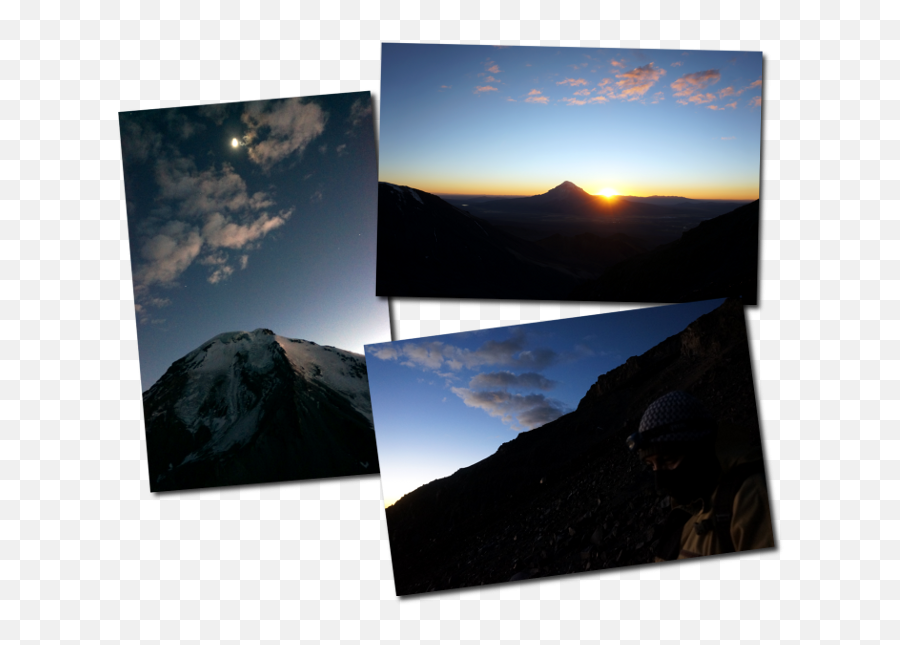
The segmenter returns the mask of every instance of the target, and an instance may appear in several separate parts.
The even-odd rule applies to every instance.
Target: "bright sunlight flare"
[[[612,188],[603,188],[598,194],[608,198],[618,195],[618,191]]]

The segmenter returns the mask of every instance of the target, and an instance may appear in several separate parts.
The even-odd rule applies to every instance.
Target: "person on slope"
[[[656,532],[655,561],[679,559],[774,547],[774,539],[761,452],[759,448],[736,455],[724,456],[717,453],[717,424],[698,399],[684,392],[676,391],[665,395],[651,404],[644,413],[638,431],[627,438],[628,445],[653,470],[658,491],[671,498],[673,511]]]

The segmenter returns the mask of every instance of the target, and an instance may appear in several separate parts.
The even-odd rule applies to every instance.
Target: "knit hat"
[[[662,453],[676,454],[691,450],[714,439],[716,430],[716,424],[701,402],[693,396],[681,391],[675,391],[667,394],[653,402],[644,413],[638,431],[627,438],[628,446],[633,450],[639,450],[643,456]]]

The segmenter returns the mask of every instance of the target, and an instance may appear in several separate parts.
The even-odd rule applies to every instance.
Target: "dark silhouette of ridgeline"
[[[582,284],[570,293],[569,297],[579,300],[633,301],[650,302],[685,302],[732,296],[740,296],[745,304],[756,306],[758,299],[759,199],[718,217],[702,222],[696,227],[687,231],[678,240],[620,262],[603,273],[598,279]]]
[[[693,322],[686,329],[597,379],[573,412],[504,444],[492,456],[407,494],[386,510],[397,594],[403,595],[652,562],[653,530],[669,511],[654,490],[651,476],[625,446],[625,438],[637,429],[642,413],[652,401],[673,389],[682,389],[699,397],[719,421],[721,444],[760,448],[759,426],[743,308],[739,300],[731,300]]]
[[[679,198],[621,198],[613,201],[590,195],[568,181],[541,196],[481,201],[465,209],[419,189],[379,182],[379,201],[376,294],[380,296],[548,299],[632,302],[683,302],[722,297],[741,297],[746,304],[757,304],[759,228],[759,201],[713,218],[707,210],[730,202],[703,203],[695,199],[656,204],[653,200]],[[672,241],[658,247],[660,230]]]

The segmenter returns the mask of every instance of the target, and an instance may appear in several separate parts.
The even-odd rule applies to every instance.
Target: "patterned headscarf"
[[[715,422],[700,401],[691,395],[681,391],[673,391],[654,401],[644,413],[637,433],[632,434],[627,441],[630,448],[648,454],[671,451],[676,452],[690,450],[692,446],[714,438],[716,430]]]

